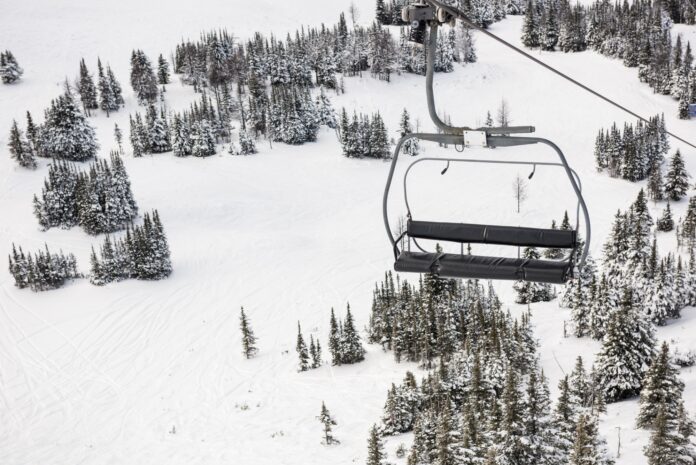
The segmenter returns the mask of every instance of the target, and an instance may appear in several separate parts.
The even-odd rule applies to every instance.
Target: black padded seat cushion
[[[403,251],[399,256],[394,265],[394,269],[399,272],[434,273],[442,277],[449,277],[494,280],[520,280],[560,284],[565,283],[571,274],[571,264],[566,261],[534,260],[526,259],[493,257],[470,255],[411,252]]]
[[[407,234],[411,237],[425,239],[467,243],[480,243],[519,246],[527,246],[557,248],[577,248],[577,235],[575,230],[561,230],[489,225],[419,221],[409,220],[407,226]]]

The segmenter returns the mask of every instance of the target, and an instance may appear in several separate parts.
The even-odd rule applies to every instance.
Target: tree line
[[[671,32],[673,23],[695,24],[696,20],[696,11],[689,0],[635,0],[630,3],[599,0],[588,6],[578,4],[571,6],[569,0],[528,0],[521,37],[525,46],[550,51],[578,52],[590,48],[602,54],[622,60],[625,66],[638,69],[639,79],[650,86],[654,92],[671,96],[679,101],[677,115],[682,119],[687,119],[689,104],[696,103],[696,74],[690,42],[683,46],[681,34],[673,44]]]

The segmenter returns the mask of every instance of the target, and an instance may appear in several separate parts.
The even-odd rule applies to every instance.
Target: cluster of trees
[[[380,344],[385,350],[392,350],[397,361],[403,360],[416,362],[429,367],[437,357],[447,358],[467,346],[477,342],[478,335],[483,334],[486,325],[491,325],[489,343],[499,351],[504,345],[519,366],[529,364],[536,344],[532,337],[531,327],[527,318],[515,323],[501,309],[501,302],[490,284],[487,289],[477,282],[440,279],[430,274],[423,275],[416,286],[397,277],[396,283],[390,271],[375,289],[369,326],[368,342]],[[486,360],[485,365],[495,366],[500,367],[498,362]]]
[[[350,304],[347,304],[346,315],[342,322],[337,321],[333,308],[331,309],[329,339],[328,340],[329,351],[332,359],[332,365],[338,365],[359,363],[364,360],[366,351],[365,352],[359,332],[355,326],[354,320],[350,308]]]
[[[74,165],[65,161],[55,161],[49,165],[49,169],[40,198],[34,196],[34,213],[42,228],[47,229],[54,227],[69,228],[79,225],[89,234],[109,233],[125,228],[137,215],[138,209],[132,193],[129,179],[122,160],[117,153],[112,152],[110,163],[104,160],[96,160],[85,170],[79,169]]]
[[[654,222],[647,209],[647,197],[642,189],[636,200],[625,213],[618,210],[608,239],[604,246],[602,272],[598,271],[593,261],[589,260],[579,276],[566,284],[562,304],[572,309],[574,334],[579,337],[589,336],[599,340],[605,338],[612,315],[622,307],[625,291],[629,289],[635,310],[652,324],[663,325],[670,319],[679,318],[683,307],[696,304],[696,294],[693,290],[696,285],[696,260],[690,259],[688,266],[684,266],[680,257],[676,257],[671,253],[661,259],[657,247],[657,243],[652,233]],[[690,234],[689,224],[685,219],[682,227]]]
[[[33,254],[29,253],[25,254],[20,246],[18,251],[13,243],[11,255],[9,257],[9,270],[14,279],[16,286],[21,289],[28,287],[35,292],[60,288],[68,280],[75,279],[81,277],[77,270],[76,259],[72,254],[64,255],[62,251],[56,254],[50,252],[48,247]]]
[[[579,52],[587,49],[587,24],[585,8],[577,2],[573,7],[568,0],[528,0],[525,15],[522,32],[522,41],[525,46],[550,51],[558,49],[565,52]]]
[[[106,112],[107,118],[111,112],[116,111],[124,104],[121,85],[116,79],[114,74],[108,63],[105,70],[99,57],[97,62],[98,76],[96,86],[92,75],[88,69],[84,59],[80,61],[79,76],[76,81],[76,88],[81,100],[83,109],[88,116],[91,116],[91,111],[99,108]]]
[[[85,161],[94,157],[98,149],[98,145],[94,128],[91,126],[75,101],[72,90],[66,81],[64,94],[53,100],[50,105],[44,112],[44,122],[38,125],[34,123],[31,113],[27,111],[26,122],[26,131],[21,130],[15,120],[10,132],[9,143],[11,155],[21,167],[34,168],[36,164],[35,156],[58,160]]]
[[[18,165],[24,168],[35,169],[36,165],[35,151],[33,146],[21,130],[20,130],[16,120],[13,120],[13,124],[10,133],[8,145],[11,157],[16,161]],[[29,113],[28,116],[30,118]]]
[[[114,241],[107,235],[97,255],[93,248],[91,256],[91,264],[90,283],[97,285],[102,285],[112,282],[128,279],[151,280],[159,280],[167,277],[172,273],[169,245],[158,213],[156,209],[151,213],[145,213],[142,225],[129,225],[126,229],[126,233],[124,237]]]
[[[571,7],[569,0],[529,0],[522,35],[523,43],[529,47],[540,47],[545,50],[582,51],[589,47],[608,56],[620,58],[627,67],[637,67],[640,80],[648,84],[657,93],[670,95],[679,100],[678,114],[680,118],[687,119],[689,104],[696,103],[696,75],[690,43],[683,47],[681,35],[672,43],[671,29],[673,23],[695,24],[696,12],[689,0],[636,0],[632,2],[615,3],[599,0],[587,7],[579,4]]]
[[[316,343],[313,335],[310,335],[310,343],[308,347],[302,334],[300,323],[298,321],[298,332],[296,344],[296,350],[299,360],[298,370],[302,372],[311,369],[315,369],[320,367],[322,363],[322,351],[319,339],[317,338]]]
[[[365,157],[385,159],[383,158],[390,158],[390,144],[387,130],[384,122],[379,112],[375,113],[371,118],[369,115],[353,113],[352,120],[349,118],[345,108],[343,108],[341,113],[340,122],[340,140],[343,150],[343,155],[347,157],[353,157],[360,158]]]
[[[652,174],[657,175],[669,148],[664,119],[664,115],[651,117],[648,125],[639,120],[635,126],[625,123],[623,130],[619,130],[615,123],[610,130],[600,129],[596,139],[594,152],[596,166],[599,171],[607,170],[612,177],[619,177],[632,181],[639,181],[645,179]]]
[[[19,65],[14,55],[8,49],[3,52],[0,52],[0,81],[4,84],[10,84],[19,80],[23,74],[23,70]]]
[[[379,431],[383,436],[413,431],[414,439],[407,462],[413,464],[440,463],[611,463],[597,428],[597,417],[603,410],[603,397],[594,388],[581,362],[569,377],[561,381],[559,400],[553,409],[547,381],[538,364],[537,343],[533,336],[528,313],[517,321],[501,309],[501,303],[491,287],[487,289],[477,281],[441,280],[424,274],[418,290],[397,280],[400,291],[396,292],[392,276],[388,273],[385,280],[376,290],[369,338],[396,352],[395,357],[416,360],[439,356],[439,365],[419,384],[410,372],[400,386],[393,385],[388,393]],[[371,434],[370,446],[379,448]]]

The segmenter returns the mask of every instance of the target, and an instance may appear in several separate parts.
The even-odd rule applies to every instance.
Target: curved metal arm
[[[441,130],[446,133],[453,134],[460,134],[464,131],[476,130],[499,134],[526,133],[534,132],[534,128],[530,126],[516,126],[501,128],[493,128],[483,127],[472,129],[468,126],[460,127],[451,126],[443,122],[439,117],[436,110],[434,99],[434,61],[437,50],[437,42],[438,24],[436,20],[429,23],[430,29],[427,45],[426,62],[426,89],[427,103],[429,114],[434,124]]]

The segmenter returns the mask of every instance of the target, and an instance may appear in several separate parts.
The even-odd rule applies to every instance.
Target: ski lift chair
[[[407,134],[397,143],[388,176],[383,199],[383,215],[385,227],[395,256],[394,269],[399,272],[431,273],[441,277],[498,280],[518,280],[559,284],[564,283],[573,276],[576,268],[582,268],[588,253],[591,234],[589,214],[582,195],[581,184],[576,172],[569,166],[563,152],[552,142],[543,138],[516,136],[511,134],[532,133],[535,129],[531,126],[494,128],[486,127],[474,129],[466,127],[453,127],[442,122],[435,111],[433,91],[433,69],[438,25],[451,20],[445,13],[423,3],[406,7],[403,11],[404,20],[413,22],[412,27],[422,30],[426,24],[430,30],[426,68],[426,87],[429,113],[433,121],[443,132],[434,134],[423,133]],[[561,230],[449,222],[434,222],[413,219],[408,199],[407,182],[409,172],[419,162],[447,162],[443,175],[451,163],[482,163],[524,165],[533,167],[531,178],[537,166],[559,167],[564,170],[577,198],[575,230]],[[388,199],[399,154],[405,142],[413,138],[466,148],[474,147],[503,148],[536,144],[543,144],[553,149],[559,158],[559,162],[520,161],[459,158],[422,158],[411,163],[404,175],[403,187],[407,213],[406,228],[399,237],[394,237],[388,215]],[[560,248],[568,250],[565,258],[558,260],[479,256],[464,253],[464,244],[491,244],[518,247]],[[427,240],[456,243],[460,244],[460,253],[446,253],[426,250],[419,244],[418,240]],[[581,251],[577,233],[581,211],[585,226],[585,242]],[[404,251],[398,247],[405,242],[407,246]],[[411,242],[417,250],[411,251]]]

